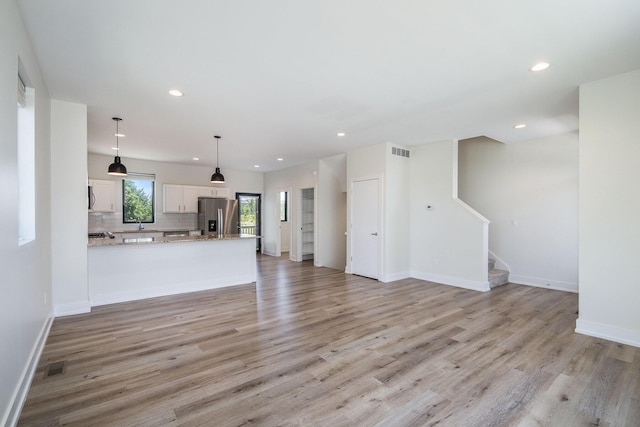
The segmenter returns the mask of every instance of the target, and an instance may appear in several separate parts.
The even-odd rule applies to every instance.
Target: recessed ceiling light
[[[257,164],[256,165],[255,163],[254,168],[258,168],[261,166]]]
[[[197,157],[193,157],[192,159],[195,161],[201,160]]]
[[[119,133],[115,133],[114,136],[119,137],[126,137],[126,135],[124,134]]]
[[[548,67],[549,69],[550,64],[545,62],[541,62],[534,65],[529,70],[534,72],[546,70]]]
[[[346,135],[347,134],[343,132],[339,132],[338,134],[337,132],[337,136],[342,137]]]
[[[183,93],[179,90],[175,89],[173,89],[169,91],[169,94],[176,97],[182,97],[183,95]]]
[[[281,158],[277,158],[277,161],[282,161],[285,159]]]
[[[118,150],[118,147],[112,147],[112,150]]]
[[[513,128],[517,129],[521,129],[526,127],[526,124],[517,124],[513,126],[515,127]]]

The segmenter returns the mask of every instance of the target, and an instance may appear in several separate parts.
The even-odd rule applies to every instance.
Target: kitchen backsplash
[[[197,214],[156,214],[156,222],[152,224],[144,223],[144,229],[165,231],[182,230],[193,230],[197,229]],[[122,231],[137,230],[139,224],[123,224],[122,219],[122,213],[88,213],[88,232]]]

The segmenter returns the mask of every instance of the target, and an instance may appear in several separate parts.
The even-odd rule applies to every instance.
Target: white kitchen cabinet
[[[92,212],[115,212],[115,182],[108,180],[89,180],[90,191],[89,200],[89,210]]]
[[[197,203],[197,199],[199,195],[199,187],[195,186],[190,186],[170,184],[165,184],[163,187],[163,192],[164,196],[163,201],[163,213],[197,213],[198,209]]]
[[[182,213],[183,201],[183,195],[184,193],[182,185],[165,184],[163,187],[163,213]]]
[[[230,197],[230,189],[228,188],[224,188],[216,187],[214,188],[215,192],[215,196],[213,197],[229,199]]]
[[[217,190],[213,187],[207,187],[199,186],[198,189],[199,197],[215,197],[215,190]]]
[[[184,186],[183,191],[184,189],[183,197],[184,209],[183,213],[198,213],[198,204],[199,190],[197,186]]]
[[[199,197],[206,197],[223,198],[228,199],[230,195],[230,191],[229,188],[211,187],[199,187]]]

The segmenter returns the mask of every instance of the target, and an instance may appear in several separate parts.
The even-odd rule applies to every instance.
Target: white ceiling
[[[410,146],[448,138],[461,139],[483,135],[509,143],[578,129],[578,85],[640,68],[640,0],[229,0],[18,0],[51,97],[88,105],[89,152],[114,155],[114,116],[122,117],[120,146],[122,159],[135,158],[214,166],[215,158],[214,134],[220,135],[220,167],[224,168],[268,171],[348,151],[352,148],[386,142]],[[551,63],[549,70],[535,74],[527,69],[541,59]],[[184,91],[182,99],[167,95],[173,87]],[[526,129],[515,130],[514,123],[527,123]],[[348,136],[336,137],[342,130]]]

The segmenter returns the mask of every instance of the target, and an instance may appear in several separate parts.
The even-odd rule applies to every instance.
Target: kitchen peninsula
[[[256,261],[255,236],[245,235],[226,235],[219,238],[213,235],[194,236],[131,238],[117,237],[113,239],[90,239],[88,246],[88,280],[90,303],[94,306],[190,292],[256,282]]]

